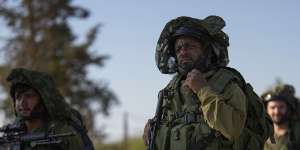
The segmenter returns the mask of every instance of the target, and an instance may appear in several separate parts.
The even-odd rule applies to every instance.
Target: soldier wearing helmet
[[[187,150],[210,149],[214,150],[223,149],[262,149],[264,141],[249,138],[251,133],[245,132],[247,116],[247,97],[244,91],[245,83],[240,74],[233,68],[226,67],[229,62],[227,48],[229,45],[229,38],[222,30],[225,25],[225,21],[221,17],[215,16],[209,16],[204,19],[199,19],[183,16],[169,21],[164,28],[158,40],[155,57],[157,66],[163,74],[176,74],[170,82],[160,93],[160,97],[159,102],[162,101],[157,110],[162,115],[149,120],[145,127],[143,137],[149,150]],[[152,128],[153,122],[159,118],[159,125],[156,133],[152,136]],[[263,105],[259,103],[260,106],[264,109]]]
[[[52,77],[46,73],[22,68],[16,68],[11,71],[7,78],[7,80],[10,86],[10,94],[13,104],[13,109],[15,113],[15,121],[11,124],[6,126],[7,129],[11,128],[18,127],[18,131],[12,130],[3,131],[9,140],[3,140],[1,144],[6,143],[10,149],[33,150],[88,150],[93,149],[93,146],[89,147],[86,142],[88,137],[85,137],[84,133],[86,132],[79,112],[72,108],[65,100],[58,90]],[[54,138],[54,135],[61,135],[67,133],[72,135],[56,138]],[[38,135],[45,135],[44,139],[40,139],[38,142],[34,137],[38,137]],[[45,139],[49,137],[49,140]],[[17,141],[14,141],[15,137]],[[17,135],[19,136],[12,136]]]
[[[272,144],[269,140],[265,143],[264,150],[296,150],[300,149],[300,130],[299,113],[298,106],[299,100],[295,96],[295,90],[293,86],[286,84],[278,85],[261,95],[264,100],[267,112],[270,116],[273,122],[274,130],[274,135],[276,144]]]

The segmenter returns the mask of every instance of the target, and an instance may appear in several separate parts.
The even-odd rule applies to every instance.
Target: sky
[[[113,0],[74,0],[72,4],[81,6],[90,10],[91,14],[90,18],[83,21],[74,19],[70,21],[74,32],[78,34],[80,41],[90,27],[98,23],[102,25],[96,41],[91,50],[99,54],[109,55],[110,59],[106,63],[105,67],[101,69],[89,67],[89,77],[95,80],[104,80],[108,85],[116,94],[120,101],[120,105],[114,106],[109,117],[105,117],[100,114],[97,118],[97,125],[105,130],[108,135],[106,142],[121,140],[123,134],[123,116],[124,112],[128,112],[129,116],[129,132],[130,136],[141,136],[145,122],[154,115],[157,101],[157,94],[160,89],[164,88],[172,76],[161,74],[155,64],[155,56],[154,58],[156,44],[161,31],[166,23],[170,20],[180,16],[188,16],[198,18],[204,18],[210,15],[217,15],[222,17],[226,22],[226,26],[224,30],[229,36],[230,40],[229,55],[230,62],[229,66],[236,68],[241,72],[246,80],[251,83],[257,93],[260,94],[267,88],[275,83],[275,79],[279,78],[286,83],[293,84],[297,90],[300,90],[299,66],[300,62],[299,36],[300,34],[300,1],[294,0],[253,0],[249,1],[241,0],[147,0],[125,0],[121,1]]]
[[[94,79],[104,79],[112,90],[116,93],[121,103],[112,109],[110,118],[99,116],[97,122],[99,126],[104,126],[105,130],[108,135],[107,141],[115,141],[121,139],[123,132],[122,128],[123,112],[129,112],[129,132],[131,136],[141,136],[143,127],[148,118],[154,116],[157,99],[157,92],[164,87],[172,77],[171,75],[164,75],[159,72],[156,66],[154,57],[156,44],[161,31],[166,23],[171,19],[181,16],[189,16],[197,18],[204,18],[210,15],[217,15],[222,17],[226,22],[226,26],[224,30],[229,36],[230,40],[229,55],[230,61],[229,66],[236,68],[242,73],[247,81],[251,83],[257,93],[260,94],[267,88],[274,84],[276,79],[279,78],[286,83],[293,84],[299,91],[300,85],[299,73],[300,55],[299,47],[300,39],[300,22],[299,1],[265,0],[264,1],[258,0],[247,1],[239,0],[234,1],[226,0],[189,0],[185,1],[175,0],[153,0],[149,1],[137,0],[118,1],[114,0],[78,0],[73,2],[91,10],[91,17],[85,21],[73,20],[74,31],[82,35],[87,31],[89,26],[92,26],[97,23],[101,23],[102,25],[98,38],[92,49],[99,54],[107,54],[111,56],[103,69],[90,68],[90,77]]]

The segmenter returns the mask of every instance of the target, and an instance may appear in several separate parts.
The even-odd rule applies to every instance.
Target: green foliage
[[[4,63],[0,65],[0,80],[3,91],[8,92],[8,86],[5,80],[7,74],[12,68],[19,67],[27,68],[46,72],[53,76],[59,89],[69,102],[83,114],[86,118],[86,124],[89,129],[94,129],[94,114],[101,112],[108,116],[109,110],[113,105],[118,103],[117,99],[113,92],[101,81],[95,82],[87,77],[88,72],[87,69],[91,65],[99,68],[103,67],[104,62],[109,56],[102,55],[98,55],[89,50],[97,36],[99,25],[92,27],[86,35],[85,41],[81,43],[76,42],[77,37],[70,28],[69,21],[71,18],[86,19],[89,15],[89,11],[78,6],[73,6],[70,0],[51,0],[47,1],[41,0],[24,0],[16,1],[2,0],[0,3],[0,17],[6,22],[7,28],[11,30],[11,34],[7,36],[7,40],[2,50],[5,54],[5,59]],[[5,110],[7,118],[12,114],[9,107],[8,97],[2,103],[1,107]],[[98,105],[97,109],[91,109],[90,105]],[[98,133],[94,130],[89,133]]]

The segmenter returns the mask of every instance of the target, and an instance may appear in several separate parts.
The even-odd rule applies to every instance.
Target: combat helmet
[[[217,16],[209,16],[204,19],[199,19],[185,16],[181,16],[172,20],[167,23],[161,33],[157,44],[155,56],[156,64],[162,74],[171,74],[177,72],[177,62],[174,51],[173,45],[176,38],[180,36],[185,35],[191,36],[199,40],[206,45],[210,47],[214,54],[216,58],[214,61],[216,65],[221,66],[225,66],[229,63],[227,46],[229,46],[229,38],[226,33],[221,30],[225,27],[225,21],[221,17]]]
[[[292,113],[292,118],[297,119],[297,121],[300,117],[300,114],[298,109],[299,107],[299,100],[295,95],[295,89],[292,85],[286,84],[282,84],[278,85],[273,87],[273,88],[262,94],[262,96],[261,96],[264,101],[266,107],[268,102],[276,100],[277,101],[283,101],[287,104],[290,109]]]

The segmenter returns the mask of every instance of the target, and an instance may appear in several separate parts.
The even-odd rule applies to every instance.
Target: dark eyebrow
[[[24,90],[20,90],[16,92],[15,97],[17,97],[22,94],[27,93],[31,93],[29,94],[33,93],[36,94],[36,92],[32,89],[26,89]]]

